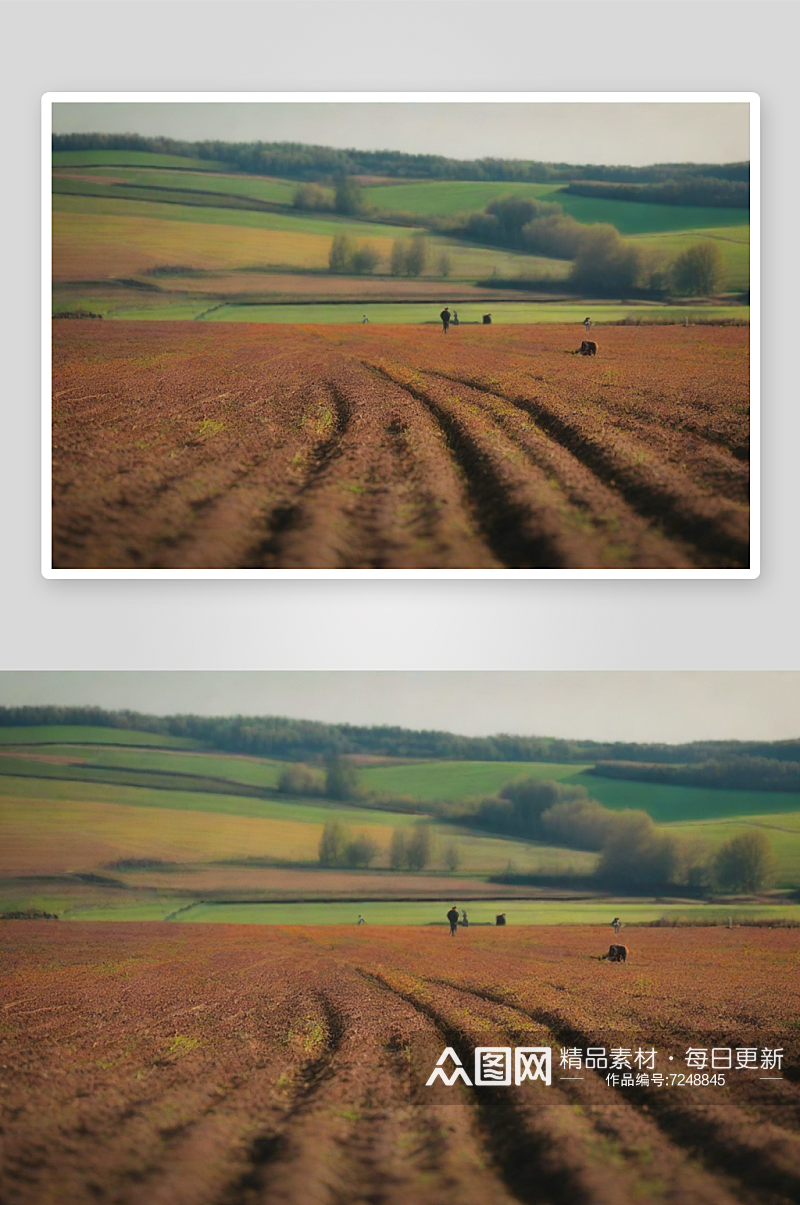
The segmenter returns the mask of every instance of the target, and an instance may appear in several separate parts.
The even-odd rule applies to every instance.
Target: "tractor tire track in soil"
[[[797,1135],[761,1117],[757,1127],[753,1127],[753,1099],[749,1097],[747,1113],[729,1099],[722,1105],[710,1105],[700,1090],[685,1086],[670,1092],[644,1088],[640,1095],[615,1096],[620,1124],[613,1126],[618,1135],[629,1133],[645,1120],[651,1132],[647,1147],[649,1157],[655,1154],[652,1138],[656,1128],[668,1145],[665,1167],[675,1170],[676,1160],[699,1159],[713,1172],[739,1180],[740,1199],[751,1200],[749,1190],[769,1190],[776,1205],[787,1205],[800,1199],[800,1140]],[[602,1035],[584,1032],[553,1012],[525,1008],[504,993],[441,979],[425,981],[501,1007],[544,1027],[562,1047],[584,1049],[605,1044]],[[571,1082],[569,1090],[583,1106],[600,1104],[601,1125],[606,1128],[615,1116],[608,1106],[609,1091],[600,1073],[584,1069],[584,1080]],[[698,1203],[718,1200],[714,1183],[705,1182],[694,1187]],[[691,1200],[685,1184],[681,1186],[682,1200]],[[633,1123],[632,1114],[639,1111],[639,1124]]]
[[[685,475],[665,471],[658,465],[639,466],[651,459],[645,446],[618,436],[613,445],[607,443],[607,431],[599,424],[594,432],[571,421],[550,404],[538,398],[530,398],[517,394],[496,393],[495,389],[473,378],[453,377],[440,373],[446,379],[503,399],[529,414],[543,431],[595,474],[600,482],[613,487],[630,506],[644,518],[657,520],[664,529],[722,562],[746,563],[749,555],[749,516],[738,506],[724,498],[712,498],[695,487]]]
[[[603,333],[604,361],[588,364],[565,354],[575,335],[566,328],[460,329],[449,342],[428,328],[260,327],[254,324],[128,323],[87,324],[62,319],[54,330],[53,553],[56,568],[556,568],[742,567],[749,563],[748,493],[747,331],[607,328]]]
[[[500,1090],[476,1089],[472,1095],[487,1158],[496,1168],[516,1200],[524,1205],[620,1205],[632,1199],[633,1180],[620,1170],[610,1181],[607,1166],[608,1150],[601,1151],[589,1126],[576,1119],[554,1090],[538,1084]],[[452,998],[431,998],[432,981],[425,978],[417,988],[392,982],[393,976],[362,972],[375,978],[390,991],[410,1003],[435,1025],[444,1044],[455,1050],[465,1067],[471,1070],[477,1045],[500,1044],[500,1037],[482,1022],[473,1028],[461,1009],[454,1009]]]
[[[476,507],[489,541],[507,566],[534,564],[540,567],[603,567],[624,560],[639,567],[692,565],[694,549],[667,539],[565,447],[553,440],[537,421],[531,424],[512,400],[460,381],[459,395],[447,395],[441,388],[442,380],[455,380],[440,373],[417,373],[404,386],[431,408],[445,429],[468,476],[474,481]],[[536,545],[513,546],[513,533],[527,527],[547,533]],[[409,375],[399,366],[382,364],[377,369],[393,380],[403,381]]]

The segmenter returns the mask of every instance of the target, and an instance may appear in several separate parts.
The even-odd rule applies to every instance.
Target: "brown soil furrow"
[[[602,564],[602,550],[585,531],[585,526],[564,503],[559,491],[538,468],[532,468],[521,454],[518,446],[497,429],[487,431],[484,424],[455,398],[437,398],[425,386],[418,374],[410,373],[401,366],[382,363],[370,365],[387,379],[399,385],[429,409],[444,433],[453,457],[465,476],[471,503],[486,539],[499,561],[509,567],[534,567],[557,568],[580,564],[589,567]]]
[[[544,432],[560,443],[605,482],[611,485],[642,515],[656,519],[665,530],[693,544],[700,550],[735,565],[747,564],[749,555],[749,517],[745,509],[723,498],[714,497],[698,488],[688,476],[670,466],[658,463],[645,445],[636,443],[623,432],[610,432],[599,416],[595,420],[586,407],[581,407],[578,419],[573,418],[575,405],[566,406],[553,394],[545,400],[540,394],[533,396],[511,392],[498,394],[531,415]],[[463,377],[440,373],[448,379],[493,394],[499,393],[496,381],[485,382],[479,377]]]
[[[418,1016],[412,1008],[382,1007],[372,984],[365,995],[364,985],[338,975],[326,988],[327,1006],[338,1027],[338,1043],[327,1066],[295,1104],[278,1134],[255,1142],[253,1167],[221,1201],[221,1205],[352,1205],[364,1201],[384,1205],[437,1205],[445,1197],[474,1205],[491,1198],[501,1205],[511,1205],[493,1175],[483,1170],[470,1145],[469,1110],[462,1106],[454,1119],[416,1106],[405,1089],[403,1074],[398,1075],[398,1054],[411,1039],[420,1039]],[[457,1128],[464,1140],[461,1159],[448,1158],[449,1140]],[[436,1047],[427,1034],[430,1051]]]
[[[201,323],[86,323],[62,320],[54,328],[53,516],[54,564],[61,568],[289,568],[736,567],[747,563],[748,428],[747,335],[745,331],[604,330],[601,357],[591,363],[567,354],[575,334],[561,327],[458,331],[448,340],[425,328],[291,327]],[[364,364],[388,366],[388,377],[365,369]]]
[[[315,459],[296,501],[273,517],[271,533],[257,551],[253,563],[266,566],[399,567],[497,564],[474,533],[464,510],[463,489],[437,431],[424,410],[397,387],[376,386],[375,378],[359,365],[347,364],[333,369],[328,379],[340,418],[331,440]]]
[[[488,1154],[518,1201],[530,1205],[625,1205],[639,1193],[636,1179],[608,1149],[608,1142],[601,1142],[589,1123],[565,1105],[564,1097],[556,1090],[537,1083],[519,1087],[473,1090],[473,1099]],[[473,1066],[475,1046],[505,1044],[494,1019],[470,1017],[447,994],[447,988],[432,994],[430,982],[420,983],[400,974],[372,976],[431,1019],[442,1036],[442,1044],[454,1049],[468,1069]],[[609,1158],[615,1169],[614,1177],[608,1177]]]
[[[631,1109],[643,1111],[669,1141],[695,1159],[699,1157],[711,1169],[739,1179],[749,1200],[748,1190],[769,1190],[775,1202],[793,1202],[800,1198],[800,1139],[787,1130],[763,1119],[754,1128],[750,1100],[746,1111],[739,1108],[729,1093],[722,1104],[714,1103],[717,1097],[688,1085],[669,1090],[641,1088],[627,1094],[623,1102]],[[583,1032],[565,1019],[549,1011],[525,1008],[504,993],[442,980],[431,980],[458,991],[512,1010],[551,1031],[563,1047],[585,1047],[605,1044],[602,1035]],[[580,1098],[588,1094],[607,1102],[609,1089],[601,1084],[598,1072],[585,1072],[582,1089],[573,1084],[572,1089]],[[700,1201],[714,1198],[700,1195]],[[711,1193],[710,1185],[703,1192]]]
[[[575,509],[575,519],[584,529],[593,530],[599,539],[598,552],[609,564],[629,564],[635,567],[690,565],[694,563],[691,549],[669,539],[626,502],[616,489],[608,485],[566,447],[542,430],[532,416],[505,397],[463,384],[459,390],[459,399],[480,409],[492,423],[499,427],[550,480],[558,485],[568,506]],[[445,376],[431,372],[425,374],[427,388],[435,390]]]

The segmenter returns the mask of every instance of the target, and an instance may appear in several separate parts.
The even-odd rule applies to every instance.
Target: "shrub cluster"
[[[333,820],[324,825],[319,845],[319,861],[321,866],[355,869],[368,867],[377,855],[378,848],[375,842],[366,834],[358,834],[354,836],[348,826],[337,820]]]
[[[432,861],[434,846],[434,838],[432,826],[426,820],[415,824],[410,831],[406,828],[397,828],[393,830],[390,848],[390,867],[394,870],[407,870],[420,871]]]

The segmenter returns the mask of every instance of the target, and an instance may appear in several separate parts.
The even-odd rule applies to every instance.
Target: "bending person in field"
[[[457,934],[457,929],[459,921],[459,913],[455,903],[446,914],[450,925],[450,936],[453,936]]]
[[[440,318],[443,325],[443,333],[448,333],[448,331],[451,319],[451,314],[448,308],[446,306],[440,314]]]

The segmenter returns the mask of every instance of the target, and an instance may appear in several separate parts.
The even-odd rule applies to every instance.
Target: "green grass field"
[[[79,151],[61,151],[53,152],[53,168],[62,168],[84,166],[117,166],[121,165],[162,168],[182,168],[212,172],[230,170],[228,166],[217,161],[149,152],[118,150],[83,150]]]
[[[570,195],[562,191],[547,198],[561,204],[565,211],[582,223],[609,223],[615,226],[622,236],[673,231],[686,231],[699,232],[706,228],[717,228],[727,226],[739,227],[750,223],[749,209],[665,205]]]
[[[359,780],[367,790],[390,794],[411,795],[423,800],[453,800],[496,793],[504,784],[519,778],[533,778],[551,780],[572,779],[582,768],[574,765],[524,762],[478,762],[433,761],[362,768],[359,773]]]
[[[147,218],[171,222],[234,226],[263,230],[274,230],[286,234],[310,234],[324,236],[329,239],[335,235],[343,233],[360,240],[411,237],[418,231],[415,227],[400,227],[328,214],[318,215],[290,212],[276,212],[241,210],[210,206],[198,206],[105,196],[77,196],[57,193],[53,199],[54,212],[81,214],[88,217],[112,216],[118,218]]]
[[[697,308],[670,306],[655,307],[651,306],[634,307],[629,304],[529,302],[491,301],[478,305],[471,303],[461,304],[456,308],[463,323],[480,323],[482,312],[491,311],[494,324],[576,323],[576,333],[587,312],[595,325],[622,321],[630,316],[642,322],[665,320],[681,322],[686,318],[690,321],[732,320],[745,323],[749,322],[749,306],[712,306]],[[203,321],[261,322],[304,324],[328,323],[359,324],[366,312],[371,324],[438,324],[437,305],[424,303],[338,303],[249,305],[222,303],[204,313]],[[132,319],[152,319],[161,315],[161,311],[119,310],[114,317]],[[441,290],[446,301],[446,285]]]
[[[193,775],[199,777],[210,776],[255,787],[276,788],[281,774],[286,767],[286,763],[267,759],[231,756],[220,753],[207,754],[137,749],[134,761],[137,770]],[[49,746],[44,752],[48,755],[79,760],[88,766],[118,769],[133,765],[129,748],[123,747],[82,745],[77,743]],[[3,764],[14,759],[2,757],[0,761],[0,773],[4,773]],[[54,765],[54,769],[65,769]]]
[[[415,823],[419,816],[408,813],[395,813],[368,807],[356,807],[325,801],[263,799],[197,791],[175,790],[100,782],[75,782],[67,778],[33,778],[25,776],[3,775],[0,779],[0,795],[7,798],[44,800],[54,802],[80,801],[119,805],[130,808],[188,812],[196,812],[274,820],[290,820],[302,823],[323,824],[333,816],[355,826],[377,825],[384,826],[399,826]]]
[[[579,901],[503,899],[472,901],[459,900],[456,892],[453,899],[446,897],[440,901],[299,903],[239,904],[200,903],[174,917],[179,922],[310,925],[355,925],[360,912],[368,925],[448,925],[444,914],[451,903],[466,907],[471,925],[493,924],[497,913],[506,912],[507,925],[598,925],[599,953],[603,952],[604,935],[614,936],[609,923],[617,915],[624,925],[658,920],[662,918],[728,921],[728,917],[755,919],[800,919],[800,905],[752,906],[723,907],[700,904],[647,901],[632,903],[600,899]],[[461,929],[456,940],[469,941],[469,931]],[[80,919],[103,919],[84,912]]]
[[[217,173],[206,170],[168,170],[156,168],[119,167],[111,175],[113,179],[142,190],[142,199],[151,199],[148,190],[157,192],[172,189],[188,192],[224,194],[234,198],[245,198],[290,206],[298,184],[289,181],[241,174]],[[114,196],[120,190],[104,182],[109,178],[109,172],[102,167],[88,167],[81,172],[79,181],[67,170],[62,169],[53,175],[54,192],[79,192],[85,183],[93,182],[103,190],[96,195]]]
[[[561,185],[511,182],[433,180],[435,181],[411,181],[367,186],[363,191],[367,205],[396,212],[408,212],[428,216],[446,216],[462,212],[482,211],[491,200],[510,195],[550,200],[559,199],[551,196]]]

